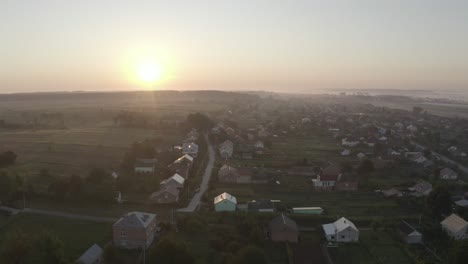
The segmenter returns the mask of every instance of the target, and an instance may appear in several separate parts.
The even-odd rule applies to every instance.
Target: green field
[[[111,223],[100,223],[70,219],[66,218],[25,214],[14,216],[8,224],[0,228],[0,248],[3,248],[3,242],[10,232],[14,232],[16,230],[20,230],[32,234],[37,234],[43,230],[51,232],[58,236],[63,241],[64,245],[65,256],[70,260],[74,260],[78,257],[93,244],[96,243],[102,246],[106,243],[111,240]]]
[[[360,231],[360,242],[355,244],[343,244],[336,248],[329,249],[330,253],[336,264],[372,264],[376,263],[385,264],[391,264],[395,263],[404,264],[412,264],[413,260],[405,253],[400,242],[393,239],[387,232],[381,231]]]

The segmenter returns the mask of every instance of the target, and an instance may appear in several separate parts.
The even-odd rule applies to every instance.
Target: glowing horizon
[[[276,90],[344,88],[382,89],[468,89],[468,2],[459,0],[448,1],[416,0],[375,1],[371,0],[353,1],[289,1],[269,0],[243,1],[216,1],[202,0],[194,2],[182,1],[84,1],[74,2],[46,0],[42,1],[20,1],[8,0],[2,2],[0,32],[0,93],[9,92],[87,90],[182,89],[233,89]]]

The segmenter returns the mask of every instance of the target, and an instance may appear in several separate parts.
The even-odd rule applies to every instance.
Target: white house
[[[135,163],[135,165],[134,169],[135,173],[154,173],[156,169],[156,165],[157,161],[156,159],[137,159]]]
[[[169,178],[164,180],[160,182],[160,185],[167,187],[183,188],[185,180],[182,176],[177,173],[174,174],[174,175]]]
[[[357,139],[347,138],[343,138],[342,141],[342,145],[345,146],[354,147],[360,144],[360,141],[356,140]]]
[[[350,221],[343,217],[333,223],[322,225],[324,231],[326,236],[327,241],[334,242],[357,242],[359,239],[359,231],[355,225]]]
[[[198,149],[199,149],[198,145],[192,142],[190,143],[184,143],[182,147],[182,150],[183,154],[187,154],[191,156],[192,157],[196,158],[198,154]]]
[[[468,239],[468,222],[466,221],[462,218],[455,214],[452,214],[441,222],[442,229],[451,237],[456,240],[459,240]]]
[[[233,154],[234,146],[233,142],[229,140],[227,140],[225,141],[218,146],[220,155],[225,159],[230,158],[231,158]]]
[[[227,211],[231,212],[236,211],[237,203],[237,198],[225,192],[214,198],[214,208],[216,212],[220,212]]]
[[[340,152],[341,156],[347,156],[351,155],[352,152],[348,149],[344,149],[341,153]]]
[[[458,178],[458,174],[456,172],[449,168],[445,168],[440,171],[440,178],[446,180],[457,180]]]

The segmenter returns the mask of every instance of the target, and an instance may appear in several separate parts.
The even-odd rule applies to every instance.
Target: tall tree
[[[151,263],[180,264],[191,264],[195,263],[195,259],[190,253],[187,247],[184,243],[168,238],[164,238],[158,242],[154,248],[151,253]]]
[[[433,189],[427,198],[426,203],[428,207],[431,211],[434,216],[439,218],[442,214],[445,215],[449,214],[451,211],[451,205],[452,203],[450,198],[450,194],[447,187],[443,186],[437,186],[437,187]]]

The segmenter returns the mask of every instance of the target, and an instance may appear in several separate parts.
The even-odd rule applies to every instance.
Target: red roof
[[[325,175],[320,175],[320,181],[337,181],[338,177],[338,175],[331,175],[323,174]]]

